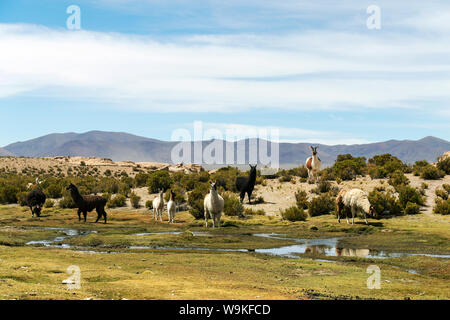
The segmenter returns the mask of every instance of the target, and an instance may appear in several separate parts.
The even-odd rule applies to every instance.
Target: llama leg
[[[97,219],[96,219],[95,223],[98,223],[99,220],[102,216],[101,208],[96,208],[97,215]]]
[[[347,224],[349,224],[348,213],[348,208],[346,208],[345,212]]]
[[[352,225],[354,225],[354,218],[357,213],[357,212],[352,206],[352,211],[351,209],[352,213]]]
[[[366,225],[368,225],[367,216],[365,210],[364,212],[364,217]]]
[[[78,213],[79,221],[81,221],[81,211],[82,210],[78,209]]]
[[[245,196],[245,191],[242,191],[240,194],[240,202],[243,203]]]
[[[104,208],[102,208],[103,215],[104,219],[104,223],[107,224],[107,214]]]
[[[86,222],[87,218],[87,211],[84,211],[83,214],[84,218],[84,222]]]
[[[213,228],[215,228],[216,216],[211,214],[211,216],[213,224]]]
[[[337,205],[337,209],[338,223],[340,223],[340,214],[341,210],[340,205]]]
[[[252,192],[251,191],[247,193],[248,195],[249,204],[251,204],[251,196]]]
[[[206,206],[204,208],[205,226],[207,228],[208,226],[208,212]]]

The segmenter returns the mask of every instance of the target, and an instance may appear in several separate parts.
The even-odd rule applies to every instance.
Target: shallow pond
[[[393,258],[420,255],[441,258],[450,258],[450,255],[443,255],[423,253],[401,253],[364,249],[343,248],[339,244],[340,238],[310,239],[292,238],[287,238],[282,234],[270,233],[259,233],[252,236],[266,238],[295,241],[297,244],[274,248],[262,249],[236,249],[216,248],[182,247],[135,246],[128,246],[127,249],[144,250],[142,249],[177,250],[195,250],[225,252],[253,252],[288,258],[299,258],[303,255],[337,257],[385,258]],[[91,251],[89,247],[75,247],[68,244],[63,244],[57,243],[72,237],[85,236],[90,234],[97,233],[97,231],[83,231],[75,229],[63,228],[42,227],[40,228],[56,230],[64,234],[49,240],[31,241],[26,245],[40,245],[48,247],[57,247],[70,249],[72,248],[87,252],[98,252],[96,251]],[[166,234],[177,235],[184,232],[155,232],[153,233],[139,233],[134,235],[138,237]],[[214,236],[213,234],[206,232],[191,232],[193,236]]]

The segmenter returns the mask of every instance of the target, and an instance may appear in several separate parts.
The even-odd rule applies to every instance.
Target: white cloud
[[[72,32],[31,25],[0,24],[0,42],[2,46],[0,53],[0,98],[23,95],[105,102],[116,108],[157,112],[189,111],[194,112],[237,112],[252,109],[309,110],[353,110],[357,108],[422,108],[421,101],[440,101],[448,103],[450,99],[450,82],[447,74],[450,70],[448,55],[450,51],[450,38],[444,34],[429,36],[394,34],[378,35],[372,32],[353,34],[327,30],[288,34],[277,37],[260,35],[226,35],[173,37],[162,42],[151,37],[86,31]]]

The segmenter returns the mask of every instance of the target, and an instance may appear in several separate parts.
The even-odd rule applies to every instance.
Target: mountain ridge
[[[79,156],[109,158],[115,161],[129,160],[134,161],[171,162],[171,149],[180,142],[165,141],[144,137],[124,132],[111,132],[94,130],[82,133],[53,133],[25,141],[21,141],[10,144],[0,149],[0,156],[50,157],[55,156]],[[362,156],[369,158],[378,154],[391,153],[407,163],[412,163],[419,160],[435,161],[437,157],[450,150],[450,142],[433,136],[428,136],[418,140],[391,140],[365,144],[344,145],[346,144],[335,145],[315,144],[319,146],[319,155],[325,165],[332,164],[338,155],[349,153],[355,156]],[[295,143],[280,142],[278,145],[280,153],[280,166],[285,167],[303,164],[306,158],[310,156],[310,143],[299,142]],[[224,148],[224,153],[226,157],[226,147],[233,147],[236,155],[237,143],[220,140]],[[245,155],[246,163],[248,163],[248,147],[250,141],[260,142],[259,138],[245,139],[246,150]],[[211,141],[202,141],[203,148],[207,146]],[[269,143],[268,152],[272,149]]]

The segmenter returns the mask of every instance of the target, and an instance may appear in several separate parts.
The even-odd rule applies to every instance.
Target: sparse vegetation
[[[307,215],[304,210],[295,206],[293,206],[284,210],[280,210],[280,213],[283,219],[286,220],[293,222],[298,221],[306,221]]]

